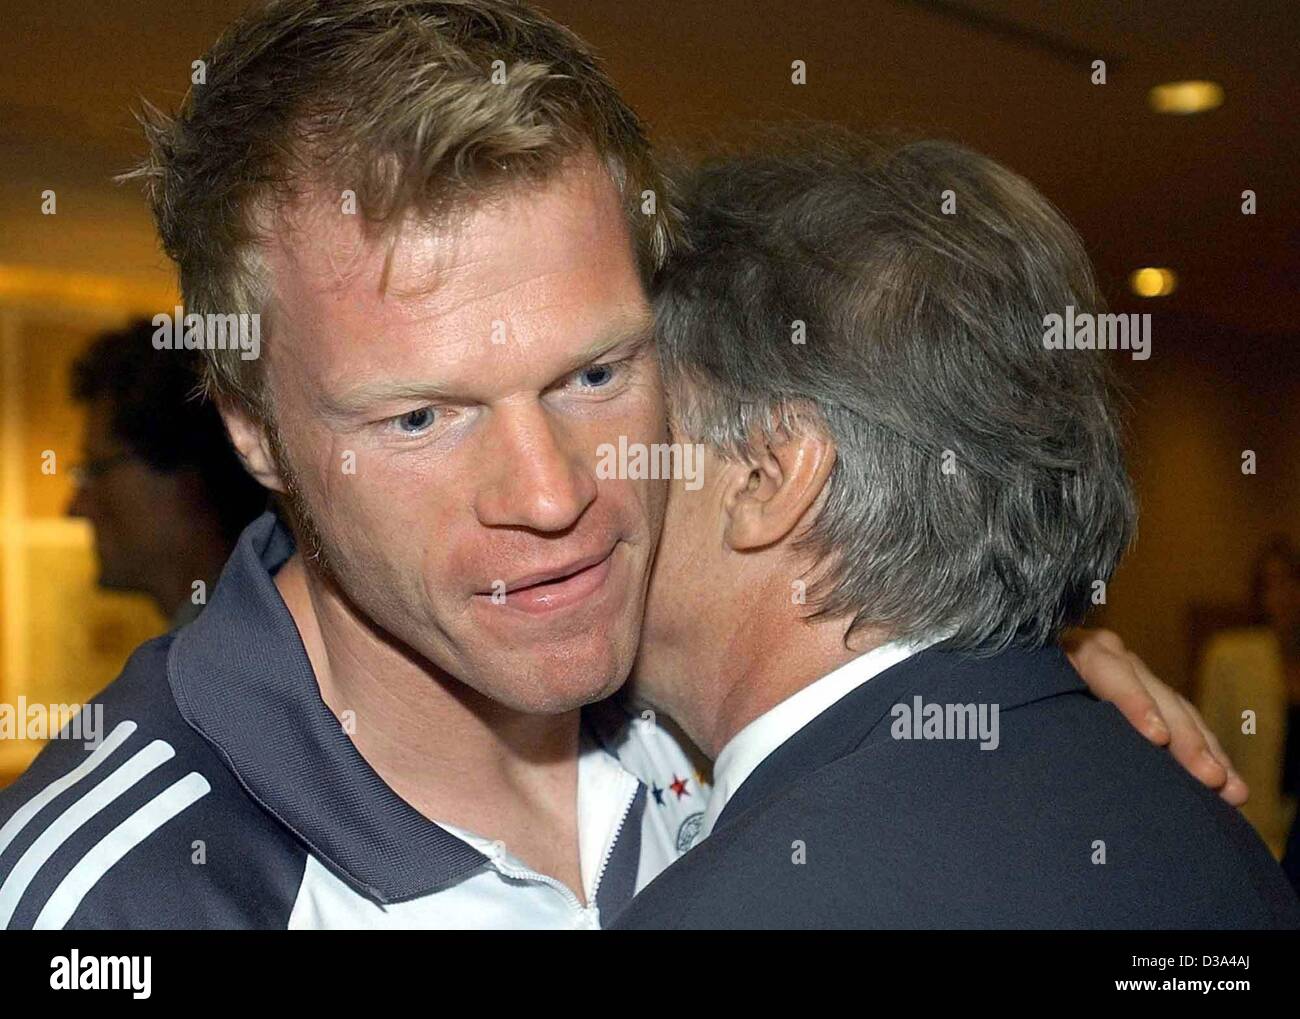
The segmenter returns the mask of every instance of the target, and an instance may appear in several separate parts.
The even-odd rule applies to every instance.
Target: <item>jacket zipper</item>
[[[546,885],[556,890],[577,914],[598,915],[597,897],[600,886],[639,790],[639,782],[635,777],[625,772],[621,777],[624,782],[630,782],[631,788],[618,821],[606,845],[586,907],[566,884],[550,876],[525,868],[516,867],[508,863],[505,858],[493,859],[493,863],[501,872],[514,879],[536,882]]]
[[[631,793],[627,798],[612,836],[607,845],[597,872],[590,898],[594,906],[600,885],[614,851],[617,846],[628,817],[640,788],[640,782],[635,777],[625,772],[623,777],[631,781]]]

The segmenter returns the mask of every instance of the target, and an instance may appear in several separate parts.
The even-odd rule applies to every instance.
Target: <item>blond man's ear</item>
[[[273,452],[268,426],[252,414],[250,410],[236,401],[220,400],[218,406],[233,447],[249,474],[261,485],[271,491],[283,493],[286,489]]]

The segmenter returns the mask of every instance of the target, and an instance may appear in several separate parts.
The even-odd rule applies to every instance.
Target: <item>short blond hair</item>
[[[144,179],[165,250],[177,265],[187,311],[202,314],[259,313],[269,294],[258,251],[270,214],[311,189],[352,190],[363,227],[369,234],[391,234],[407,215],[439,217],[510,184],[545,181],[571,156],[587,148],[603,159],[622,195],[638,260],[647,277],[667,260],[677,227],[672,199],[640,123],[585,45],[572,32],[515,0],[274,0],[251,10],[227,30],[204,57],[205,83],[193,85],[175,117],[147,104],[141,114],[151,153],[127,178]],[[235,350],[205,350],[208,393],[237,400],[260,417],[267,416],[258,364]]]

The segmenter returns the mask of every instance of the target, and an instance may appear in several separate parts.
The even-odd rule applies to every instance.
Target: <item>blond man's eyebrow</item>
[[[361,384],[337,395],[321,395],[322,412],[331,418],[344,419],[352,417],[379,403],[392,401],[425,400],[431,402],[452,401],[462,396],[452,386],[438,380],[412,380]],[[654,344],[653,320],[647,320],[612,331],[569,359],[546,385],[541,387],[543,391],[553,388],[576,371],[612,358],[623,359],[639,355]]]
[[[619,359],[629,358],[641,353],[652,345],[654,340],[654,326],[651,318],[642,323],[615,331],[593,344],[587,349],[569,360],[566,367],[558,373],[551,386],[575,372],[587,366],[612,358]]]
[[[454,392],[438,382],[411,381],[407,382],[367,384],[355,387],[337,396],[321,395],[322,410],[327,416],[343,419],[359,414],[377,403],[401,400],[427,400],[431,402],[444,401],[454,398]]]

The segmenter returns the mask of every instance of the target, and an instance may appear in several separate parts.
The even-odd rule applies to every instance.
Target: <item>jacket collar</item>
[[[1044,698],[1087,689],[1058,646],[1038,649],[1013,648],[991,655],[977,656],[964,652],[927,649],[886,670],[842,698],[771,753],[737,789],[717,819],[715,831],[736,820],[741,814],[799,779],[854,752],[870,739],[890,739],[890,716],[896,703],[912,706],[917,696],[927,703],[998,704],[1000,714]]]
[[[397,902],[433,893],[481,867],[487,858],[430,821],[399,797],[368,765],[323,700],[299,632],[274,583],[273,574],[295,551],[292,536],[275,514],[268,511],[245,529],[203,613],[176,636],[168,657],[168,679],[179,709],[186,722],[214,747],[250,795],[337,874],[380,903]]]

